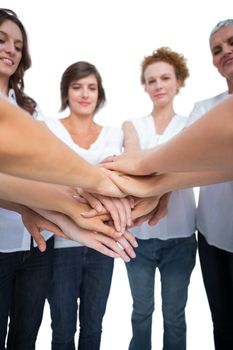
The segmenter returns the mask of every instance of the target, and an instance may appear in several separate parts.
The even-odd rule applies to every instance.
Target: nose
[[[232,50],[232,46],[227,43],[225,43],[222,47],[222,53],[224,56],[230,54],[228,53],[232,53],[233,49]]]
[[[9,54],[12,55],[16,54],[15,53],[15,47],[14,42],[10,41],[7,41],[4,46],[5,51]]]
[[[162,84],[161,80],[157,80],[155,86],[155,88],[157,91],[162,89]]]
[[[82,96],[83,98],[87,98],[89,96],[89,92],[87,87],[84,86],[82,90]]]

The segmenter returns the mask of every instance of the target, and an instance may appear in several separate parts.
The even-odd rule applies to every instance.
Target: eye
[[[15,45],[15,50],[18,52],[22,52],[22,47],[16,46]]]
[[[215,56],[219,54],[222,50],[223,49],[219,46],[220,47],[215,47],[212,51],[213,56]]]
[[[165,80],[169,80],[170,78],[170,76],[165,76],[161,79]]]
[[[231,46],[233,46],[233,36],[231,39],[230,37],[229,44]]]
[[[147,81],[147,84],[150,85],[155,83],[157,81],[155,79],[151,79]]]

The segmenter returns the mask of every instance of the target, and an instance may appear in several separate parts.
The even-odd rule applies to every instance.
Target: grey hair
[[[226,26],[233,25],[233,19],[225,19],[227,20],[223,20],[217,23],[217,24],[212,30],[210,34],[209,40],[211,40],[212,37],[214,33],[218,32],[220,29]]]

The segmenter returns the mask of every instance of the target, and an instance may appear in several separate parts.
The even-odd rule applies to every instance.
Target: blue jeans
[[[185,310],[187,299],[187,294],[191,273],[195,265],[196,251],[197,245],[195,235],[190,236],[192,237],[165,240],[155,239],[141,240],[137,239],[139,247],[136,250],[137,257],[126,264],[133,302],[132,323],[132,331],[133,335],[129,347],[130,350],[151,350],[151,344],[152,315],[154,310],[154,288],[156,267],[160,270],[161,278],[162,310],[164,326],[163,347],[164,350],[182,350],[186,349],[186,333]]]
[[[51,289],[48,296],[48,300],[50,305],[52,322],[52,350],[75,350],[74,338],[76,331],[77,316],[78,308],[77,299],[79,299],[79,318],[80,328],[78,350],[96,350],[100,348],[101,335],[102,329],[102,321],[105,311],[111,284],[114,260],[96,251],[86,247],[74,247],[70,248],[61,248],[55,249],[54,258],[54,272]]]
[[[44,306],[48,289],[52,274],[52,260],[54,241],[53,237],[47,241],[47,248],[45,252],[41,253],[38,248],[33,248],[29,251],[16,252],[10,253],[0,253],[0,350],[4,350],[7,332],[8,315],[10,317],[9,332],[7,342],[7,350],[34,350],[37,336],[42,319]]]
[[[199,231],[198,238],[198,247],[203,278],[206,291],[211,312],[213,324],[215,349],[218,350],[233,350],[233,253],[217,248],[208,244],[204,236]]]

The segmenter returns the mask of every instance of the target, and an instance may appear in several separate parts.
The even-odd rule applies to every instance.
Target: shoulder
[[[204,100],[196,102],[194,105],[194,107],[204,108],[206,109],[210,109],[214,107],[216,105],[222,101],[228,96],[228,92],[224,92],[220,94],[219,94]]]

